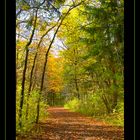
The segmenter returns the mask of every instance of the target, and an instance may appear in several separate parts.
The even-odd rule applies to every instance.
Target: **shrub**
[[[19,120],[18,116],[19,112],[20,94],[19,90],[20,92],[19,88],[17,91],[16,102],[16,131],[19,133],[23,132],[21,133],[23,133],[30,130],[33,126],[35,122],[36,118],[36,114],[37,102],[39,94],[39,92],[37,91],[32,91],[30,94],[29,103],[28,118],[27,120],[26,116],[27,102],[27,92],[25,92],[24,102],[22,112],[22,128],[19,127]],[[48,106],[46,102],[44,103],[42,98],[41,97],[40,108],[40,119],[44,119],[47,115],[47,111],[46,110]]]
[[[87,100],[79,100],[76,98],[74,98],[74,99],[67,102],[64,106],[66,108],[76,112],[80,112],[82,114],[86,115],[91,116],[100,120],[102,120],[110,124],[119,126],[123,126],[124,124],[124,103],[122,101],[118,102],[118,104],[114,110],[113,113],[109,114],[108,114],[105,106],[101,98],[96,94],[92,94],[90,95],[85,99]]]

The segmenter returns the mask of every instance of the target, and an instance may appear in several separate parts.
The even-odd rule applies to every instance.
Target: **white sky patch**
[[[60,40],[56,37],[54,41],[52,51],[53,49],[53,53],[55,57],[59,57],[59,53],[62,49],[64,46]]]
[[[58,38],[56,37],[58,36],[56,36],[52,45],[51,51],[52,50],[55,57],[59,57],[59,51],[63,50],[61,49],[64,48],[64,46],[60,39]],[[53,30],[49,32],[48,35],[50,39],[50,41],[52,41],[55,31]]]

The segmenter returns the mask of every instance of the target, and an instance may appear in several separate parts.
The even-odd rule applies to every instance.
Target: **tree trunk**
[[[52,106],[54,106],[54,104],[55,94],[56,93],[52,92]]]
[[[33,28],[29,41],[26,45],[25,50],[26,48],[25,61],[24,69],[23,72],[22,83],[21,87],[22,85],[21,96],[20,102],[19,117],[19,126],[22,127],[22,119],[21,121],[22,117],[22,113],[24,98],[24,91],[25,87],[26,73],[28,60],[29,50],[28,48],[29,46],[32,42],[32,41],[34,34],[36,26],[37,14],[38,9],[36,10],[35,21],[33,27]]]
[[[72,9],[80,5],[82,2],[72,7],[70,7],[66,14],[63,16],[60,22],[60,23],[57,28],[52,39],[52,41],[51,41],[45,56],[45,60],[43,69],[41,83],[40,88],[39,97],[37,105],[37,110],[36,123],[38,123],[39,119],[39,115],[40,111],[39,113],[40,107],[40,98],[42,93],[44,81],[45,71],[48,60],[48,55],[53,43],[57,33],[59,29],[62,24],[63,21]]]
[[[26,53],[25,64],[23,73],[22,84],[21,96],[20,103],[19,116],[19,125],[21,128],[22,124],[22,120],[21,122],[22,115],[22,111],[24,99],[24,91],[25,85],[24,87],[25,83],[25,78],[27,66],[27,63],[29,51],[27,48]]]
[[[37,104],[37,111],[36,122],[37,124],[39,120],[40,110],[40,105],[41,93],[39,93],[39,96]]]
[[[77,53],[75,52],[78,50],[74,49],[74,58],[75,56],[74,65],[74,77],[75,85],[77,96],[78,99],[80,99],[79,89],[77,79],[77,61],[76,57]]]
[[[32,81],[34,69],[36,61],[38,54],[38,50],[42,42],[44,37],[48,34],[48,32],[52,30],[56,25],[55,25],[52,27],[44,33],[40,39],[39,44],[38,43],[36,54],[35,54],[33,63],[30,76],[30,80],[28,92],[27,98],[27,102],[26,113],[26,118],[27,120],[28,113],[29,103],[29,99],[32,86]]]
[[[112,109],[112,113],[113,111],[117,105],[118,100],[117,102],[118,99],[118,95],[117,86],[117,82],[115,76],[115,68],[113,66],[112,71],[114,75],[113,78],[114,91],[113,96]]]
[[[77,93],[77,98],[80,99],[79,89],[76,76],[75,77],[75,85]]]
[[[117,84],[116,75],[115,77],[116,71],[115,67],[114,63],[115,63],[113,55],[111,55],[110,62],[109,66],[110,64],[110,68],[112,72],[112,77],[113,83],[112,83],[114,87],[113,90],[112,103],[111,108],[111,112],[113,112],[113,111],[117,105],[118,101],[118,95]],[[110,81],[106,81],[106,84],[110,84]]]
[[[108,115],[110,112],[111,114],[111,110],[109,102],[106,97],[104,93],[101,97],[106,107]]]

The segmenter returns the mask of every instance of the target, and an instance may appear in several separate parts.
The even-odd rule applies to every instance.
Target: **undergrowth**
[[[100,98],[96,97],[96,99],[94,98],[91,99],[91,98],[86,101],[80,100],[79,100],[75,98],[74,99],[67,102],[64,106],[64,108],[69,109],[75,112],[78,112],[87,116],[89,116],[93,117],[98,120],[101,120],[111,125],[118,126],[119,126],[123,127],[124,125],[124,106],[122,102],[118,104],[116,108],[113,112],[113,113],[108,114],[106,110],[105,105],[102,103]]]

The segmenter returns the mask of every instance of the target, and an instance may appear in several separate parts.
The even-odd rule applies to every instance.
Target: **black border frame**
[[[16,1],[14,0],[9,0],[11,1],[6,0],[5,2],[6,4],[5,23],[6,27],[5,31],[6,37],[5,47],[6,55],[6,61],[5,59],[6,65],[6,78],[5,76],[6,84],[6,92],[5,96],[6,100],[5,113],[6,117],[6,121],[5,125],[6,129],[5,138],[7,140],[15,140],[16,138],[16,110],[15,112],[16,106],[16,61],[15,63],[16,59]]]

